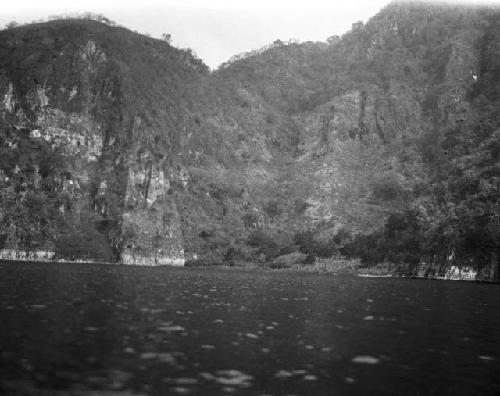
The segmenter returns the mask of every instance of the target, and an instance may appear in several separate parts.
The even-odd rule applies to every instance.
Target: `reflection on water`
[[[60,264],[0,264],[0,394],[39,395],[90,395],[237,394],[276,395],[355,394],[436,394],[500,394],[500,287],[496,285],[314,275],[310,274],[258,273],[240,271]]]

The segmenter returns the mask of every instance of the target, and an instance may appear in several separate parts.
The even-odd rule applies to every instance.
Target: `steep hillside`
[[[61,20],[0,31],[1,190],[2,246],[19,251],[55,249],[57,256],[141,263],[157,263],[196,258],[199,263],[271,261],[280,255],[300,251],[312,258],[342,254],[362,258],[367,264],[385,261],[411,265],[410,270],[426,274],[441,274],[453,265],[473,267],[483,278],[498,278],[500,256],[498,130],[500,10],[424,3],[392,2],[365,25],[357,23],[345,36],[330,38],[327,43],[274,43],[267,48],[235,58],[213,73],[190,53],[127,30],[87,20]]]
[[[452,265],[472,266],[486,278],[498,276],[498,178],[494,143],[498,126],[498,112],[494,110],[498,80],[496,60],[499,8],[468,7],[439,4],[396,2],[389,5],[366,24],[354,24],[352,30],[340,38],[332,37],[328,43],[275,43],[267,49],[233,60],[216,73],[217,77],[236,81],[291,118],[300,134],[294,161],[284,167],[285,192],[281,196],[299,198],[305,204],[304,217],[284,212],[277,222],[288,230],[293,229],[290,219],[297,219],[302,229],[308,230],[310,244],[317,245],[316,253],[338,249],[345,254],[363,257],[368,262],[391,261],[421,264],[420,270],[436,274],[442,273]],[[340,235],[360,235],[342,245]],[[481,236],[475,231],[484,226],[486,231]]]
[[[139,244],[150,257],[153,236],[147,233],[168,234],[170,239],[158,242],[157,249],[180,251],[182,247],[175,201],[167,195],[169,180],[182,179],[182,169],[172,166],[182,147],[186,124],[194,123],[191,103],[207,68],[188,53],[172,48],[166,43],[135,34],[125,29],[85,20],[61,20],[7,30],[0,33],[0,90],[2,94],[2,195],[2,218],[4,243],[19,250],[31,250],[42,247],[57,250],[61,255],[86,256],[103,260],[118,260],[125,245]],[[29,199],[37,199],[37,205],[53,209],[45,216],[26,216],[16,220],[16,206],[30,208]],[[171,223],[163,221],[158,211],[168,218]]]

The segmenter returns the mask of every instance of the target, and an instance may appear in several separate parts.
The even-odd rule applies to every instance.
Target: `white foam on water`
[[[194,385],[198,384],[199,381],[195,378],[183,377],[179,377],[181,378],[176,378],[171,381],[178,385]]]
[[[283,379],[291,377],[294,375],[292,373],[286,370],[279,370],[275,375],[276,379],[277,378]]]
[[[177,331],[181,331],[185,330],[182,326],[174,325],[168,325],[166,326],[161,326],[157,328],[158,330],[163,331],[172,332]]]
[[[217,376],[215,379],[216,382],[223,385],[231,386],[248,387],[250,386],[250,381],[254,378],[249,375],[238,370],[231,369],[229,370],[221,370],[216,372]]]
[[[36,305],[32,305],[29,307],[36,309],[46,309],[47,307],[47,305],[41,304],[34,304]]]
[[[175,393],[181,395],[186,395],[190,393],[190,389],[189,388],[181,387],[174,387],[170,389]]]
[[[85,331],[94,332],[98,331],[98,328],[96,327],[91,326],[88,326],[84,327],[84,329]]]
[[[369,355],[361,355],[353,358],[352,361],[353,363],[366,364],[378,364],[380,363],[380,359],[377,358]]]

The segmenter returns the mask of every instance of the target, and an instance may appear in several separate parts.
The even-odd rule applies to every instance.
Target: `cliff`
[[[63,255],[104,260],[119,260],[123,249],[132,243],[147,262],[158,255],[179,257],[182,247],[174,199],[169,194],[169,180],[179,180],[183,173],[171,166],[181,149],[183,120],[191,118],[188,94],[206,72],[206,67],[188,53],[172,48],[166,43],[135,34],[125,29],[86,20],[61,20],[1,31],[0,78],[2,129],[2,193],[9,196],[2,200],[3,231],[4,243],[19,250],[32,250],[36,248],[55,249]],[[46,210],[39,214],[39,208],[33,208],[34,213],[16,217],[16,207],[29,208],[31,199]],[[170,235],[168,239],[158,238],[157,234]]]

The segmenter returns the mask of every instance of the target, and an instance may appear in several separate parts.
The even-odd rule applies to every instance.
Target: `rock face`
[[[141,169],[135,170],[129,167],[129,172],[125,197],[125,208],[122,217],[123,243],[125,247],[122,256],[122,261],[126,264],[152,265],[163,264],[184,265],[184,255],[180,230],[180,220],[175,202],[168,194],[170,187],[170,182],[162,170],[155,169],[151,163],[151,168],[145,170]]]
[[[327,43],[276,42],[262,50],[236,57],[213,73],[189,52],[121,28],[86,20],[61,20],[0,31],[0,115],[2,160],[0,166],[3,226],[0,230],[2,247],[16,251],[55,250],[57,257],[78,257],[143,265],[178,264],[197,257],[204,262],[269,261],[288,254],[371,256],[359,246],[370,246],[374,260],[411,263],[445,272],[452,267],[470,267],[484,278],[498,277],[498,159],[495,132],[500,126],[497,108],[499,13],[496,9],[394,2],[366,23]],[[487,237],[478,236],[479,229],[487,229]]]

